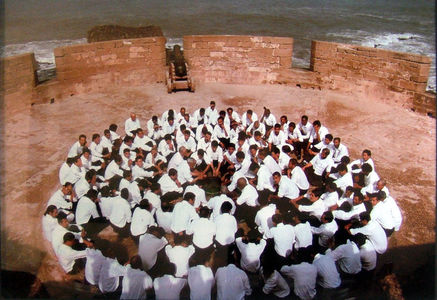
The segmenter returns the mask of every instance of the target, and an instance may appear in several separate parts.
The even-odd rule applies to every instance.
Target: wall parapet
[[[229,35],[224,36],[202,35],[197,36],[184,36],[183,40],[184,52],[184,56],[190,66],[192,75],[196,81],[205,82],[240,83],[250,83],[254,84],[267,83],[273,83],[281,70],[291,68],[293,47],[293,39],[289,37],[243,36]]]
[[[197,82],[210,82],[252,84],[278,84],[317,89],[331,89],[343,92],[356,92],[375,96],[380,99],[401,103],[419,112],[435,116],[435,94],[426,92],[426,87],[432,59],[425,56],[354,45],[320,41],[312,41],[310,69],[292,68],[293,38],[287,37],[247,36],[225,35],[183,36],[184,55],[190,67],[191,74]],[[5,99],[6,106],[42,103],[64,98],[70,95],[104,90],[109,87],[124,85],[136,86],[156,82],[164,82],[166,69],[166,37],[150,37],[146,38],[107,41],[62,47],[54,49],[57,77],[41,84],[37,84],[35,57],[33,53],[25,54],[1,59],[2,76],[0,93]]]

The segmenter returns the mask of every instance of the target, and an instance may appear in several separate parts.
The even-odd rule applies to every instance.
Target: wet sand
[[[1,242],[2,268],[38,273],[42,281],[57,286],[63,279],[61,268],[54,257],[50,246],[42,236],[41,219],[49,197],[59,186],[58,171],[70,147],[81,133],[86,134],[90,143],[92,133],[102,133],[112,122],[119,125],[118,133],[122,134],[124,123],[130,112],[136,112],[143,125],[155,114],[160,114],[171,107],[177,111],[183,105],[189,113],[200,107],[207,107],[210,100],[216,100],[218,110],[231,106],[241,114],[251,107],[260,116],[264,106],[269,107],[278,120],[283,113],[291,121],[298,122],[302,114],[308,115],[311,122],[317,118],[327,127],[333,135],[341,137],[344,144],[348,146],[351,159],[357,159],[365,148],[370,149],[379,175],[387,180],[390,193],[398,202],[404,218],[401,230],[390,239],[390,250],[383,259],[395,262],[395,271],[410,272],[434,252],[400,250],[405,249],[418,249],[423,245],[435,242],[435,174],[436,170],[435,139],[435,119],[417,114],[400,105],[378,102],[369,95],[340,94],[333,91],[308,90],[282,86],[259,86],[212,84],[203,84],[198,86],[196,93],[180,92],[168,95],[164,85],[155,85],[133,88],[115,88],[104,93],[73,96],[51,104],[35,105],[27,110],[12,109],[3,113],[3,131],[1,135],[3,153],[1,157],[2,183],[2,227]]]

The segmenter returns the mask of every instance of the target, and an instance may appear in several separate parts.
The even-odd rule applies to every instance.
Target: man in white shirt
[[[123,277],[122,286],[122,290],[121,294],[120,299],[147,299],[147,290],[151,290],[153,287],[153,280],[146,272],[142,271],[142,265],[141,256],[136,255],[131,257],[126,267],[126,271]]]
[[[324,182],[326,174],[328,176],[333,164],[333,159],[329,156],[330,150],[326,148],[318,154],[307,164],[301,169],[305,171],[309,182],[314,186],[322,186]]]
[[[143,130],[144,129],[139,128],[136,130],[136,134],[133,143],[132,148],[139,148],[147,152],[151,151],[152,147],[157,144],[156,143],[154,140],[147,136]]]
[[[137,117],[135,113],[131,113],[129,118],[125,121],[125,131],[126,135],[131,136],[133,136],[132,130],[133,132],[139,128],[141,128],[140,121]]]
[[[138,249],[138,253],[142,260],[143,269],[149,273],[152,277],[154,274],[153,269],[157,262],[158,252],[166,246],[168,242],[164,236],[165,232],[161,227],[150,226],[145,234],[140,236]],[[157,266],[158,268],[161,266]]]
[[[331,251],[326,254],[332,257],[337,263],[341,272],[345,274],[358,274],[361,270],[361,266],[360,251],[356,243],[349,240],[347,240],[346,244],[339,245],[338,247]]]
[[[200,208],[199,216],[200,218],[194,220],[190,223],[186,232],[189,235],[193,234],[193,244],[196,248],[196,252],[200,250],[200,251],[205,250],[209,252],[214,249],[212,248],[213,242],[214,237],[216,232],[216,227],[213,221],[208,219],[209,215],[209,208],[205,207]]]
[[[217,124],[214,126],[213,135],[213,139],[220,141],[220,146],[223,148],[227,148],[230,142],[230,137],[229,132],[230,134],[230,129],[224,122],[224,118],[220,116],[217,120]]]
[[[190,289],[190,300],[211,300],[211,295],[212,289],[215,283],[214,276],[212,270],[209,266],[208,259],[204,259],[200,260],[200,264],[189,268],[188,273],[188,282]]]
[[[120,167],[120,166],[122,163],[122,158],[119,154],[115,155],[113,160],[109,163],[105,170],[105,180],[109,180],[108,181],[114,176],[117,175],[121,177],[123,177],[123,171]]]
[[[334,147],[333,151],[332,156],[335,166],[339,165],[343,156],[349,156],[349,153],[347,148],[343,143],[342,145],[340,137],[335,137],[334,140]]]
[[[175,235],[174,240],[174,246],[168,245],[165,248],[165,252],[170,262],[176,264],[176,268],[175,277],[184,277],[188,275],[189,261],[190,257],[194,254],[195,250],[193,246],[188,244],[184,235]]]
[[[204,114],[206,118],[205,124],[206,123],[207,123],[213,126],[214,126],[217,124],[217,120],[219,116],[218,110],[216,109],[216,105],[215,101],[210,101],[210,106],[204,110]]]
[[[272,130],[274,125],[277,123],[276,120],[275,116],[271,113],[270,109],[264,108],[264,111],[262,117],[261,115],[260,123],[262,123],[265,125],[266,133],[265,131],[265,135],[267,138],[270,134],[271,130]]]
[[[246,273],[242,270],[238,268],[232,262],[228,262],[230,263],[226,266],[218,268],[215,275],[217,290],[217,300],[239,300],[243,299],[247,296],[251,295],[252,291],[248,277]]]
[[[285,258],[292,252],[295,239],[294,227],[289,224],[284,224],[282,215],[278,214],[272,215],[272,220],[273,226],[270,230],[271,235],[274,241],[274,248],[276,252],[277,256],[275,260],[275,266],[279,267],[285,264]]]
[[[67,214],[71,214],[71,219],[75,218],[72,212],[73,206],[73,202],[75,199],[73,190],[73,186],[70,182],[66,182],[63,186],[52,195],[47,204],[47,206],[52,205],[56,206],[57,210],[63,211]]]
[[[250,184],[248,184],[246,178],[240,178],[237,182],[237,188],[241,191],[241,195],[236,199],[237,208],[235,216],[239,220],[245,219],[248,225],[251,227],[254,225],[254,220],[257,210],[257,206],[259,205],[258,200],[259,195],[255,187]]]
[[[309,199],[308,199],[310,204],[309,205],[305,204],[306,205],[298,204],[297,202],[299,198],[294,199],[290,201],[297,209],[297,210],[301,212],[305,212],[307,215],[315,217],[320,221],[321,217],[325,211],[325,206],[323,202],[320,198],[323,192],[323,190],[319,188],[309,192]],[[304,199],[300,202],[301,203]]]
[[[273,226],[272,221],[272,217],[276,212],[276,205],[272,203],[269,203],[268,196],[266,195],[261,195],[258,200],[260,205],[260,209],[258,211],[255,216],[255,224],[257,225],[259,233],[262,234],[265,239],[271,238],[270,229]]]
[[[181,196],[183,191],[182,185],[180,183],[178,179],[178,174],[176,169],[172,168],[168,170],[168,174],[163,174],[163,175],[158,181],[159,185],[160,184],[163,197],[167,197],[172,198],[168,200],[173,200]],[[165,195],[168,194],[167,196]]]
[[[97,190],[90,189],[85,196],[81,197],[78,203],[76,210],[76,223],[84,227],[86,231],[88,236],[93,237],[102,229],[98,224],[106,224],[106,219],[100,217],[99,213],[97,209],[97,204],[99,200],[97,196],[98,194]]]
[[[286,144],[288,144],[292,146],[297,157],[301,153],[297,150],[300,150],[299,145],[303,142],[303,138],[301,133],[294,122],[290,122],[288,125],[288,128],[286,132]]]
[[[241,254],[240,265],[242,269],[252,273],[258,272],[260,265],[260,257],[264,250],[266,246],[266,240],[260,238],[258,234],[252,230],[248,234],[248,236],[240,237],[235,240],[237,246]]]
[[[290,179],[286,176],[281,176],[280,172],[275,172],[273,175],[273,179],[275,183],[278,187],[278,190],[277,197],[273,197],[276,198],[280,201],[285,201],[288,203],[292,200],[298,198],[299,196],[299,190],[296,184]]]
[[[86,142],[87,144],[86,137],[84,134],[81,134],[78,139],[78,141],[73,144],[70,149],[68,153],[68,158],[76,157],[77,156],[81,155],[84,147],[86,147]]]
[[[182,289],[187,285],[187,279],[183,278],[174,277],[176,270],[175,264],[167,264],[162,267],[163,276],[154,279],[153,283],[155,294],[155,299],[158,300],[179,299]]]
[[[123,238],[129,235],[130,224],[132,219],[131,207],[128,201],[129,196],[129,192],[127,188],[120,190],[120,195],[116,197],[112,200],[113,202],[113,207],[109,219],[113,228],[118,234],[119,238]]]
[[[311,130],[308,143],[309,143],[309,147],[312,144],[316,144],[323,141],[325,137],[329,132],[329,130],[324,126],[323,126],[319,120],[315,120],[312,125],[312,130]]]
[[[72,249],[72,247],[76,242],[75,237],[72,233],[68,232],[63,236],[63,244],[60,245],[57,252],[57,255],[60,263],[65,272],[69,274],[74,275],[78,273],[85,268],[85,264],[86,250],[82,250],[80,251]],[[91,243],[85,240],[84,241],[85,245],[91,246]]]
[[[387,236],[390,237],[394,231],[394,223],[393,218],[389,210],[382,200],[386,198],[384,191],[380,191],[376,196],[372,196],[370,200],[373,208],[370,213],[371,220],[378,222],[384,230]]]
[[[58,251],[59,246],[63,244],[63,239],[64,235],[68,232],[70,232],[76,237],[74,238],[80,239],[85,236],[85,231],[77,232],[73,232],[69,230],[69,226],[70,224],[65,213],[61,212],[59,212],[57,218],[57,222],[56,226],[54,226],[52,233],[51,239],[51,243],[54,250],[56,254]]]
[[[385,232],[378,222],[371,220],[370,214],[368,212],[364,212],[359,215],[360,217],[360,222],[363,227],[349,229],[349,232],[353,235],[360,233],[364,234],[370,241],[373,245],[377,253],[382,254],[386,252],[388,243],[387,237]]]
[[[237,231],[237,223],[235,217],[230,214],[233,207],[231,203],[226,201],[222,203],[220,210],[221,214],[216,217],[214,221],[216,225],[216,236],[215,238],[217,247],[229,245],[235,241],[235,234]]]
[[[327,255],[320,254],[316,254],[313,261],[313,265],[317,268],[317,284],[326,290],[322,290],[321,293],[328,292],[329,294],[329,289],[334,289],[340,286],[341,282],[340,274],[338,273],[337,268],[335,262],[333,258]]]
[[[293,280],[294,294],[301,299],[312,299],[316,296],[316,291],[317,267],[310,263],[309,258],[298,264],[288,265],[283,266],[279,271],[286,277]]]
[[[305,154],[306,153],[309,147],[309,141],[311,133],[313,129],[312,123],[308,122],[308,116],[304,115],[303,115],[300,122],[297,126],[297,128],[300,132],[303,140],[303,142],[298,143],[297,148],[297,157],[298,161],[301,157],[301,150],[303,150]]]
[[[316,235],[318,235],[318,242],[319,246],[326,249],[329,245],[330,240],[338,230],[338,226],[335,220],[331,211],[328,211],[324,212],[320,219],[322,224],[318,227],[312,227],[312,233]]]
[[[308,191],[309,187],[309,183],[304,171],[302,169],[298,164],[297,160],[295,159],[290,159],[288,166],[287,174],[291,180],[293,182],[296,184],[299,190],[299,195],[302,196]]]
[[[254,136],[254,133],[257,131],[259,131],[263,137],[266,135],[266,129],[264,124],[259,121],[255,121],[247,128],[246,132],[248,135],[249,136]]]
[[[184,232],[187,230],[191,222],[199,218],[199,217],[194,207],[195,195],[192,193],[186,193],[184,196],[184,200],[176,204],[173,210],[171,226],[172,231],[177,234]]]
[[[269,145],[269,149],[270,151],[272,150],[272,146],[281,147],[284,143],[285,145],[286,138],[285,134],[281,129],[281,128],[280,124],[276,123],[274,126],[274,129],[270,132],[268,140]]]
[[[250,109],[243,113],[241,120],[244,131],[247,132],[248,127],[256,121],[258,120],[258,117],[256,113],[255,113]]]

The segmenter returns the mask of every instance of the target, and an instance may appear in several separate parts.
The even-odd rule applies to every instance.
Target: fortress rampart
[[[330,89],[345,92],[359,92],[365,95],[373,95],[384,100],[398,102],[419,112],[435,116],[435,94],[425,91],[431,63],[430,57],[360,46],[320,41],[313,41],[311,48],[310,69],[292,68],[293,39],[288,37],[232,36],[187,36],[183,37],[184,55],[189,64],[192,75],[196,82],[210,82],[252,84],[281,84],[316,89]],[[36,65],[33,53],[1,59],[2,75],[2,91],[5,107],[44,103],[76,94],[101,91],[106,88],[124,85],[139,86],[144,84],[165,82],[166,60],[165,37],[146,38],[110,41],[70,46],[54,49],[57,77],[39,85],[36,78]]]

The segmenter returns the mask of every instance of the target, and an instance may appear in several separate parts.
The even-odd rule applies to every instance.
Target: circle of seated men
[[[347,147],[318,120],[311,122],[303,115],[297,124],[282,115],[278,121],[266,107],[260,117],[251,109],[240,115],[230,107],[220,112],[212,100],[209,107],[198,109],[190,114],[182,107],[178,113],[171,109],[164,112],[161,117],[154,115],[143,128],[134,112],[125,122],[123,138],[117,133],[118,125],[112,124],[101,135],[94,133],[89,147],[86,135],[80,135],[78,141],[72,145],[59,173],[61,187],[49,200],[43,219],[44,236],[51,244],[61,265],[68,276],[83,276],[86,283],[97,285],[102,293],[128,299],[144,298],[153,293],[156,299],[177,299],[188,292],[191,299],[210,299],[214,289],[218,299],[241,299],[257,293],[272,294],[281,298],[293,293],[298,298],[311,299],[318,295],[328,295],[340,287],[345,279],[354,277],[369,281],[376,266],[378,256],[386,251],[388,237],[400,228],[402,216],[383,179],[378,176],[369,150],[363,150],[361,158],[351,161]],[[138,247],[138,254],[133,256],[123,266],[117,259],[111,246],[97,249],[98,233],[110,225],[119,239],[132,238]],[[253,276],[261,276],[258,287],[251,285]],[[217,187],[212,193],[207,187]]]

